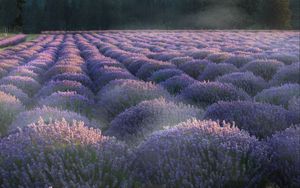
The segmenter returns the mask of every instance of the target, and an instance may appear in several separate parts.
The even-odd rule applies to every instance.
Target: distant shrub
[[[287,110],[282,107],[273,105],[253,102],[243,101],[235,101],[233,102],[220,102],[210,106],[207,110],[204,116],[205,119],[209,119],[230,122],[235,122],[236,126],[247,131],[252,135],[254,135],[260,138],[265,138],[272,135],[277,131],[283,130],[296,123],[299,123],[299,119],[297,118],[295,114],[291,113]]]
[[[255,137],[252,137],[247,133],[225,123],[222,127],[217,123],[212,121],[202,121],[192,120],[178,125],[172,128],[154,133],[146,140],[139,145],[133,157],[133,169],[136,176],[141,179],[145,186],[164,187],[226,187],[263,186],[264,170],[263,162],[266,160],[266,147],[259,142]]]
[[[270,81],[272,85],[281,85],[287,83],[296,83],[300,84],[300,64],[299,62],[287,66],[281,67],[275,75],[274,75],[272,80]]]
[[[151,77],[153,73],[159,70],[165,69],[169,69],[176,68],[176,66],[170,63],[164,62],[155,62],[151,63],[142,65],[136,74],[137,77],[141,79],[146,81],[147,79]]]
[[[93,84],[91,80],[88,76],[84,74],[72,73],[62,73],[64,74],[59,74],[53,77],[52,78],[53,81],[62,81],[64,80],[75,81],[79,82],[85,86],[89,88],[92,88],[93,86]]]
[[[0,85],[0,91],[2,91],[3,92],[11,95],[14,96],[22,102],[22,103],[27,105],[28,104],[31,102],[30,99],[27,94],[22,91],[22,90],[13,85]]]
[[[191,107],[187,105],[181,104],[174,104],[176,103],[166,101],[163,97],[159,99],[156,99],[142,102],[136,106],[130,108],[120,114],[112,121],[108,130],[106,133],[109,135],[114,136],[129,143],[136,142],[144,138],[155,130],[159,130],[165,128],[169,126],[173,126],[188,119],[193,118],[200,118],[203,112],[199,109]]]
[[[225,61],[223,62],[226,63],[231,64],[239,68],[243,66],[249,62],[254,60],[252,59],[254,58],[249,57],[251,56],[235,55],[237,56],[233,56],[229,58]]]
[[[238,70],[234,65],[222,63],[218,63],[220,64],[211,64],[207,65],[203,72],[199,75],[197,79],[201,81],[205,81],[203,80],[209,81],[213,81],[219,76],[221,76],[230,73],[235,72],[239,71]]]
[[[224,53],[218,52],[220,53],[213,53],[207,56],[206,59],[212,62],[216,63],[220,63],[225,61],[231,57],[229,53]]]
[[[237,87],[242,89],[252,96],[256,95],[257,93],[267,87],[268,84],[267,83],[264,79],[258,76],[256,76],[251,72],[247,72],[249,71],[245,72],[236,72],[228,74],[222,76],[217,78],[216,81],[223,83],[230,83]]]
[[[182,72],[181,70],[174,68],[170,69],[165,69],[159,70],[153,73],[151,77],[147,80],[152,81],[158,83],[162,82],[174,76],[177,76],[183,74],[183,70]]]
[[[195,80],[189,76],[183,74],[179,76],[175,76],[170,78],[165,81],[160,83],[168,92],[175,95],[178,94],[184,89],[188,86],[196,82],[196,80]]]
[[[90,187],[94,186],[99,187],[134,187],[130,179],[125,163],[128,155],[126,146],[112,138],[103,136],[99,129],[91,129],[86,127],[83,122],[75,122],[71,124],[65,121],[58,121],[49,124],[42,121],[35,124],[25,127],[21,130],[0,141],[0,156],[1,160],[0,167],[0,181],[3,187],[62,187],[69,186]]]
[[[300,125],[294,127],[288,128],[284,131],[274,134],[273,137],[268,140],[268,142],[271,148],[271,167],[270,171],[274,173],[273,174],[272,180],[277,183],[280,187],[300,187],[300,171],[299,167],[300,163],[300,159],[299,155],[300,151],[300,144],[299,140],[300,130]]]
[[[205,50],[198,50],[200,51],[196,51],[188,52],[187,56],[188,55],[194,58],[195,59],[203,59],[207,57],[209,55],[213,53],[213,51]]]
[[[0,80],[0,84],[4,84],[8,85],[10,84],[15,86],[21,89],[30,96],[34,95],[40,88],[41,86],[37,81],[30,77],[20,76],[9,76],[5,77]]]
[[[92,117],[93,115],[93,111],[92,113],[93,107],[93,103],[87,98],[74,92],[56,92],[45,98],[42,99],[37,103],[41,106],[46,106],[55,107],[63,110],[67,110],[74,111],[78,113],[82,114],[88,117]]]
[[[271,80],[273,76],[280,68],[284,66],[284,64],[283,63],[276,60],[256,60],[248,63],[241,68],[241,70],[246,71],[250,71],[254,73],[254,75],[259,76],[268,81],[269,80]]]
[[[46,97],[52,94],[53,93],[60,91],[61,92],[70,91],[74,91],[81,95],[85,96],[91,99],[95,96],[94,95],[88,88],[84,86],[79,82],[75,81],[64,80],[62,81],[51,81],[44,85],[39,91],[36,96],[37,97]]]
[[[87,118],[75,112],[67,111],[65,111],[55,108],[45,106],[41,108],[36,108],[32,110],[23,112],[18,115],[12,123],[10,127],[10,130],[14,131],[18,128],[22,128],[28,126],[26,125],[34,124],[41,120],[42,120],[46,123],[50,123],[56,121],[60,121],[64,119],[68,122],[72,123],[74,121],[81,121],[85,123],[86,125],[91,126],[97,126]]]
[[[17,115],[21,112],[25,110],[25,109],[21,102],[13,96],[0,91],[0,136],[2,136],[7,133],[6,132],[9,126]]]
[[[162,97],[169,97],[169,93],[162,88],[152,83],[135,80],[114,80],[107,85],[101,90],[98,93],[97,98],[99,99],[98,104],[99,107],[104,109],[106,115],[109,120],[113,120],[111,119],[128,108],[135,105],[144,100],[148,100],[157,98]]]
[[[160,61],[168,61],[172,59],[177,57],[181,57],[182,55],[182,54],[175,52],[163,52],[161,53],[157,53],[148,55],[147,57],[153,59]]]
[[[182,100],[190,104],[205,107],[219,101],[227,101],[246,100],[250,99],[249,95],[245,92],[242,90],[238,89],[234,86],[231,84],[215,82],[197,82],[184,89],[178,97]]]
[[[287,84],[277,87],[273,87],[266,89],[265,89],[259,93],[255,96],[255,100],[259,102],[264,102],[277,105],[281,105],[285,107],[286,109],[288,106],[289,100],[293,98],[294,97],[300,97],[300,85],[298,84]]]
[[[211,65],[211,62],[204,60],[196,60],[194,61],[188,62],[183,64],[179,66],[179,70],[180,69],[190,76],[196,79],[204,70],[210,63]]]

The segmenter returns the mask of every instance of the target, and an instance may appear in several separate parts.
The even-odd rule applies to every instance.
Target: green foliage
[[[149,28],[164,29],[168,28],[177,29],[245,29],[249,28],[284,29],[289,28],[291,24],[295,28],[299,28],[300,19],[299,12],[299,0],[205,0],[0,0],[0,28],[6,28],[22,26],[24,32],[29,33],[35,33],[46,30],[87,30],[110,29],[145,29]]]

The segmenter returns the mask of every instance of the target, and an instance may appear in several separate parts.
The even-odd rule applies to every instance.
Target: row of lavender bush
[[[28,36],[21,34],[20,34],[10,37],[5,38],[0,40],[0,48],[2,48],[10,46],[16,45],[25,41],[27,37]]]
[[[2,187],[133,187],[157,186],[168,187],[260,187],[271,185],[295,187],[299,186],[299,136],[299,106],[299,62],[295,33],[262,33],[258,36],[265,39],[257,43],[257,36],[250,32],[233,33],[219,32],[214,33],[180,32],[108,32],[42,36],[34,42],[28,42],[0,52],[1,61],[10,63],[0,63],[3,75],[0,81],[0,132],[3,137],[0,142],[0,183]],[[285,38],[288,45],[276,44],[277,37]]]

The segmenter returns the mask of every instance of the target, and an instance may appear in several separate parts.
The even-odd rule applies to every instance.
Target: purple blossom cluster
[[[268,186],[281,187],[299,187],[298,172],[294,167],[299,166],[297,156],[298,127],[294,125],[300,123],[300,83],[299,60],[300,50],[298,33],[293,31],[251,32],[201,31],[94,31],[92,32],[49,32],[36,38],[4,49],[0,51],[0,187],[173,187],[264,187]],[[98,129],[104,132],[105,137]]]

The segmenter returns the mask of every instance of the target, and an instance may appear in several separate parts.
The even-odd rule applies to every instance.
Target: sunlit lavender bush
[[[16,97],[18,99],[24,104],[27,105],[31,103],[31,100],[26,93],[25,93],[20,89],[13,85],[0,85],[0,91],[4,92],[5,93],[9,94]]]
[[[230,123],[234,122],[237,127],[244,130],[248,131],[251,135],[255,135],[259,138],[265,138],[272,135],[277,131],[283,130],[289,127],[293,124],[300,123],[300,119],[296,114],[284,109],[283,107],[273,105],[254,102],[244,101],[235,101],[233,102],[220,102],[212,105],[205,111],[204,119],[209,119],[229,122]]]
[[[298,125],[293,127],[289,128],[284,131],[276,133],[268,141],[269,146],[270,144],[271,150],[270,148],[271,154],[271,162],[270,171],[274,173],[272,173],[272,180],[277,183],[281,187],[300,187],[300,167],[299,169],[300,163],[300,126]]]
[[[98,104],[99,108],[102,108],[105,112],[106,118],[111,121],[115,116],[122,112],[126,109],[132,106],[136,105],[140,102],[144,100],[148,100],[163,97],[169,98],[169,93],[162,88],[152,83],[134,80],[127,80],[122,79],[120,80],[116,80],[111,82],[98,92],[97,98],[99,99]]]
[[[65,121],[56,122],[48,124],[41,121],[36,124],[29,125],[0,141],[0,181],[1,187],[84,187],[88,186],[103,187],[134,187],[127,170],[126,160],[128,154],[126,146],[112,138],[103,136],[99,130],[86,128],[83,122],[75,122],[70,124]]]
[[[222,127],[217,123],[212,121],[201,121],[193,120],[180,124],[173,128],[155,133],[140,145],[138,147],[133,159],[133,170],[138,178],[142,180],[144,184],[153,187],[230,187],[263,186],[264,172],[264,162],[266,159],[266,147],[254,137],[249,136],[249,134],[225,123]]]
[[[85,123],[85,125],[93,127],[98,127],[102,126],[94,123],[96,122],[91,121],[86,117],[79,114],[75,112],[70,111],[62,110],[56,108],[44,106],[45,107],[40,108],[36,108],[32,110],[26,111],[19,114],[12,123],[9,130],[13,131],[17,129],[18,128],[22,128],[27,126],[27,125],[36,123],[42,119],[45,123],[49,123],[55,121],[60,121],[63,119],[68,122],[73,122],[74,120],[79,121],[81,121]]]
[[[277,105],[281,105],[287,108],[290,100],[294,97],[300,97],[300,85],[298,84],[284,84],[284,85],[277,87],[272,87],[268,89],[265,89],[259,93],[255,96],[255,100],[259,102],[263,102]]]
[[[137,77],[145,81],[151,77],[153,73],[159,70],[165,69],[169,69],[176,68],[176,66],[170,63],[162,62],[153,62],[151,63],[142,65],[139,69],[137,73],[136,74]]]
[[[25,108],[21,102],[15,97],[4,92],[0,91],[0,136],[2,136],[7,133],[6,132],[8,128],[11,123],[19,113],[25,110]]]
[[[244,91],[235,87],[232,84],[215,82],[199,82],[194,84],[193,84],[188,87],[184,89],[178,97],[181,100],[193,105],[202,106],[200,107],[205,107],[219,101],[229,101],[246,100],[250,99],[249,95]]]
[[[284,66],[284,64],[283,63],[276,60],[255,60],[248,63],[241,68],[241,70],[246,71],[250,71],[254,73],[254,75],[259,76],[266,80],[267,81],[271,80],[274,75],[280,68]]]
[[[137,105],[130,108],[126,110],[122,113],[117,116],[111,123],[109,128],[106,134],[117,137],[117,138],[125,141],[131,143],[141,140],[154,131],[166,128],[170,126],[173,126],[188,119],[195,118],[201,118],[203,113],[201,109],[196,108],[186,105],[180,103],[178,104],[171,102],[166,101],[163,97],[158,99],[156,99],[142,102]]]

